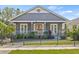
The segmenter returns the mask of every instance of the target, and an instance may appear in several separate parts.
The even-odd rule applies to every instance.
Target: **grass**
[[[24,45],[57,45],[57,41],[55,40],[51,40],[50,42],[50,40],[46,42],[42,41],[41,40],[41,44],[39,40],[39,42],[24,42]],[[69,40],[59,40],[58,43],[58,45],[71,45],[75,42],[70,40]],[[75,41],[76,43],[77,44],[79,44],[79,41]]]
[[[79,54],[79,49],[64,49],[62,50],[13,50],[10,52],[8,53],[11,54]]]

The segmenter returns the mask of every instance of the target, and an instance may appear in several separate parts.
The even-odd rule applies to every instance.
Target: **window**
[[[58,30],[58,25],[56,24],[50,24],[50,29],[52,33],[53,34],[57,34]]]
[[[28,28],[27,24],[20,24],[20,33],[27,33]]]
[[[42,24],[38,24],[37,26],[36,24],[36,29],[38,30],[42,30]]]
[[[44,24],[38,23],[39,24],[34,24],[34,30],[44,30]]]

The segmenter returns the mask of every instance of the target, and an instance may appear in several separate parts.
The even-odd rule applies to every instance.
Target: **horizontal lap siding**
[[[20,23],[16,23],[16,34],[20,34]]]
[[[58,24],[58,32],[60,37],[62,34],[62,23],[54,23],[50,22],[52,23],[47,23],[46,26],[47,30],[50,30],[50,24]]]
[[[16,23],[16,34],[20,34],[20,24],[28,24],[28,32],[32,31],[31,30],[31,23]]]
[[[62,27],[62,23],[46,23],[46,27],[45,30],[49,30],[50,28],[50,24],[58,24],[58,29],[59,35],[61,35]],[[28,24],[28,30],[30,33],[33,29],[34,28],[33,24],[38,23],[36,22],[32,23],[25,23]],[[26,24],[24,23],[16,23],[16,34],[19,34],[20,32],[20,24]],[[44,24],[45,24],[45,23],[44,22]],[[31,29],[31,27],[32,27],[32,28]]]
[[[28,32],[31,32],[31,23],[25,23],[28,24]]]
[[[47,30],[50,30],[50,24],[58,24],[58,28],[59,26],[60,28],[59,24],[63,24],[62,23],[52,22],[49,23],[49,21],[46,25]]]

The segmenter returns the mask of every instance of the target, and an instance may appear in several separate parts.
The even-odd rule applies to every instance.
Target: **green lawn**
[[[39,42],[24,42],[24,45],[57,45],[57,41],[55,40],[51,40],[53,41],[46,41],[48,42],[41,41],[41,44],[39,40]],[[58,43],[58,45],[73,45],[74,41],[68,40],[59,40]],[[79,41],[75,41],[77,45],[78,43],[79,45]]]
[[[79,54],[79,49],[64,49],[62,50],[13,50],[10,52],[8,53],[11,54]]]

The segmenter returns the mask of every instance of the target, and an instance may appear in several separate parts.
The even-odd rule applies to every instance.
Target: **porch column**
[[[62,34],[65,35],[66,35],[66,31],[67,27],[66,29],[66,23],[61,23],[63,24],[62,28],[63,26],[62,30]]]
[[[44,31],[46,31],[46,22],[44,22]]]
[[[31,22],[31,33],[33,30],[33,22]]]
[[[62,24],[59,23],[58,26],[58,35],[61,36],[62,34]]]

